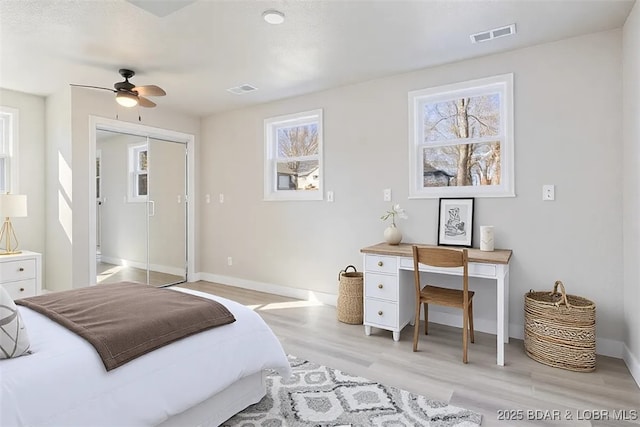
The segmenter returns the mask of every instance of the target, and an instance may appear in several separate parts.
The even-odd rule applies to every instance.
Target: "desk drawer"
[[[365,322],[379,327],[393,330],[398,328],[398,309],[397,304],[390,302],[383,301],[372,299],[366,299],[365,302],[365,315],[364,313]]]
[[[397,258],[395,257],[374,255],[366,255],[365,266],[365,271],[372,272],[379,272],[395,274],[397,273]]]
[[[0,263],[0,283],[4,283],[9,282],[34,278],[36,277],[36,259],[24,259],[26,260],[9,261]]]
[[[387,300],[393,302],[397,302],[398,298],[397,285],[397,276],[391,275],[372,273],[367,272],[365,275],[365,297],[372,297]]]
[[[0,285],[6,290],[13,300],[34,296],[36,295],[36,279],[28,279],[30,280],[17,281]]]
[[[489,277],[494,278],[496,275],[496,265],[479,263],[473,263],[469,265],[469,273],[471,276],[482,277]]]
[[[469,263],[469,275],[473,277],[482,277],[495,278],[496,274],[496,265],[492,264],[478,263]],[[426,266],[422,264],[420,267],[420,271],[456,275],[462,275],[462,267],[451,268]],[[400,265],[400,269],[413,270],[413,259],[407,258],[401,258]]]

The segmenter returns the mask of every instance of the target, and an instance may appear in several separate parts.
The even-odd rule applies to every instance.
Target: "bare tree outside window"
[[[512,104],[512,75],[507,75],[441,87],[442,93],[436,88],[410,92],[413,125],[410,143],[412,147],[412,166],[416,166],[411,178],[416,180],[411,192],[414,197],[428,197],[445,194],[470,196],[495,195],[513,195]],[[508,164],[505,170],[505,154]]]
[[[432,104],[424,104],[424,127],[425,143],[436,147],[426,147],[423,152],[424,170],[433,170],[445,172],[452,179],[433,181],[428,173],[424,179],[424,186],[459,186],[500,185],[500,141],[486,143],[480,142],[468,143],[464,140],[498,136],[500,121],[500,94],[481,95]],[[437,146],[440,141],[448,145]]]
[[[323,180],[322,155],[322,110],[319,109],[265,119],[265,183],[264,190],[265,200],[323,200],[322,184]]]
[[[278,165],[278,175],[289,174],[291,186],[279,189],[309,190],[314,190],[318,188],[316,180],[314,180],[314,172],[317,179],[318,160],[303,160],[310,156],[314,156],[318,154],[318,128],[316,124],[284,128],[277,129]],[[287,161],[288,158],[295,159],[291,161]]]

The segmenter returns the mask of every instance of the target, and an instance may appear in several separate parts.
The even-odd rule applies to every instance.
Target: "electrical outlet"
[[[206,194],[205,197],[205,203],[207,203],[207,204],[211,203],[211,198],[210,194]]]
[[[383,192],[383,200],[387,202],[390,202],[392,199],[391,189],[384,189]]]
[[[219,195],[219,201],[220,203],[224,203],[224,195],[225,194],[221,193]]]
[[[228,256],[230,257],[227,257],[227,264],[228,266],[232,266],[233,265],[233,261],[232,257]]]
[[[543,200],[546,201],[554,201],[555,199],[555,185],[543,185]]]

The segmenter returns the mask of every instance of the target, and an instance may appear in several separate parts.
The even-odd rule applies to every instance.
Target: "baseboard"
[[[112,264],[118,266],[123,266],[137,268],[145,270],[148,267],[145,263],[123,259],[104,256],[105,255],[101,255],[100,261],[107,264]],[[180,268],[155,264],[150,264],[149,267],[151,271],[152,271],[179,276],[184,276],[185,270]]]
[[[225,285],[283,296],[303,300],[318,302],[328,305],[337,306],[337,295],[284,286],[234,277],[207,273],[197,273],[198,280],[202,280]]]
[[[639,387],[640,387],[640,362],[626,345],[624,345],[623,356],[622,357],[626,364],[632,376]]]
[[[235,287],[263,292],[304,300],[315,301],[334,306],[337,304],[337,295],[295,288],[221,275],[205,273],[196,273],[194,279],[207,281]],[[620,341],[601,338],[596,338],[596,353],[602,355],[618,358],[623,358],[623,352],[624,344]],[[455,327],[461,327],[461,316],[453,313],[441,312],[431,308],[429,312],[430,322]],[[474,329],[480,332],[496,335],[497,331],[496,320],[491,320],[479,318],[474,318]],[[509,324],[509,338],[524,339],[524,325]]]

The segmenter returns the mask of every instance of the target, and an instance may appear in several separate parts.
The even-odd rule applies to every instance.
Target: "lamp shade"
[[[0,194],[0,217],[27,217],[27,195]]]
[[[130,108],[135,106],[138,104],[138,100],[137,96],[134,95],[126,92],[118,92],[116,95],[116,101],[121,105],[125,107]]]

